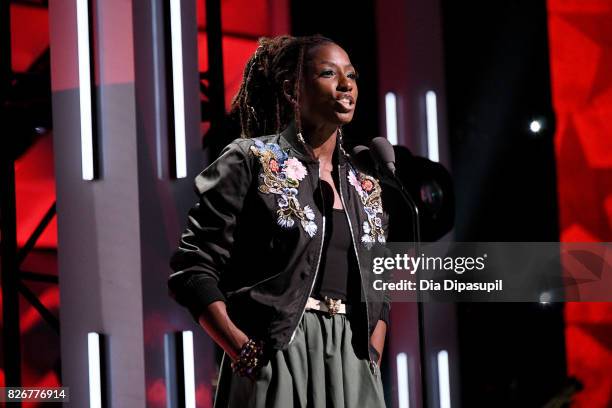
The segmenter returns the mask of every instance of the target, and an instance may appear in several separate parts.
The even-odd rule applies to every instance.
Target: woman
[[[341,126],[352,121],[358,95],[357,74],[346,52],[331,40],[320,36],[302,37],[282,36],[263,40],[245,67],[242,84],[232,106],[239,114],[243,137],[229,144],[218,159],[195,178],[199,201],[189,212],[188,224],[170,264],[174,271],[168,284],[175,299],[190,310],[193,316],[225,352],[215,402],[215,407],[384,407],[384,399],[378,367],[384,342],[389,303],[365,294],[365,278],[359,269],[358,252],[386,239],[378,180],[355,169],[342,146]]]

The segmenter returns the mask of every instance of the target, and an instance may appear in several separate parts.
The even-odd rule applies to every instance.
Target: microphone
[[[398,191],[410,210],[412,216],[413,238],[417,248],[417,254],[420,241],[420,219],[419,208],[409,192],[396,174],[395,161],[395,153],[393,147],[387,139],[383,137],[374,137],[370,143],[370,147],[369,152],[372,158],[381,170],[386,170],[386,177],[381,178],[381,181],[386,182]]]
[[[374,137],[370,143],[370,153],[375,161],[383,165],[384,168],[389,171],[392,176],[395,177],[395,153],[393,147],[387,139],[383,137]]]
[[[370,154],[370,149],[363,145],[356,145],[351,151],[351,158],[356,167],[359,169],[371,170],[375,168],[373,160]]]
[[[369,148],[363,145],[356,145],[352,150],[353,155],[357,156],[361,155],[369,150]]]

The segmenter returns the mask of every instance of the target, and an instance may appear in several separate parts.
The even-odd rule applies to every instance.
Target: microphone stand
[[[412,230],[414,241],[415,253],[416,257],[420,251],[420,246],[421,242],[420,235],[420,216],[418,206],[399,178],[395,173],[394,169],[388,167],[392,166],[385,166],[379,165],[380,171],[378,172],[386,177],[381,177],[382,182],[398,191],[410,209],[412,220]],[[427,363],[424,336],[424,308],[422,300],[422,296],[418,284],[416,289],[417,295],[417,313],[418,327],[419,349],[419,357],[421,373],[421,382],[422,404],[424,408],[428,408],[427,375]]]
[[[420,248],[420,217],[419,210],[416,203],[399,178],[395,174],[388,169],[383,173],[388,173],[386,178],[382,178],[383,184],[386,184],[398,191],[410,209],[412,220],[412,235],[414,239],[416,252],[418,252]]]

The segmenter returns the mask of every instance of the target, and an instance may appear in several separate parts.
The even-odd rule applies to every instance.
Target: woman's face
[[[346,124],[352,120],[358,96],[357,73],[351,62],[347,53],[340,47],[333,43],[325,43],[310,49],[305,57],[306,61],[303,74],[303,84],[300,97],[300,111],[302,121],[312,126],[318,127],[327,124],[338,126]]]

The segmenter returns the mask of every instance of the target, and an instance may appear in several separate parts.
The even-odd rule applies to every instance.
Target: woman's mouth
[[[336,104],[337,108],[344,113],[352,111],[354,108],[354,99],[352,95],[348,94],[341,94],[343,95],[339,95],[336,99]]]

